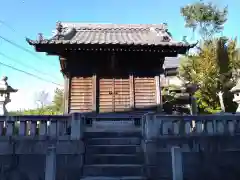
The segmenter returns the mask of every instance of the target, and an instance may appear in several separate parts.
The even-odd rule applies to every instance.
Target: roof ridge
[[[114,29],[143,29],[154,28],[158,29],[167,30],[167,24],[163,23],[164,24],[122,24],[104,23],[81,23],[61,22],[62,26],[65,28],[75,28],[76,30],[79,29]]]

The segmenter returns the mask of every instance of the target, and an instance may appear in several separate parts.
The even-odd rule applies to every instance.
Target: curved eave
[[[195,47],[197,43],[193,44],[174,43],[172,42],[164,42],[156,44],[152,44],[140,43],[136,44],[132,43],[133,44],[125,43],[126,44],[120,43],[85,43],[80,41],[62,40],[43,40],[41,41],[31,40],[27,38],[26,40],[28,44],[35,47],[37,51],[39,51],[46,52],[48,48],[59,47],[63,47],[72,49],[73,48],[78,48],[78,50],[82,50],[86,49],[90,47],[101,48],[107,48],[111,46],[113,48],[123,48],[132,50],[128,48],[148,49],[147,50],[157,49],[155,50],[164,48],[173,50],[177,49],[181,49],[181,52],[177,52],[180,53],[185,53],[191,48]]]
[[[15,89],[10,86],[8,86],[8,91],[12,93],[13,92],[17,92],[18,90],[19,89]]]
[[[13,93],[18,92],[18,89],[8,88],[9,89],[1,90],[0,91],[0,92],[7,93]]]

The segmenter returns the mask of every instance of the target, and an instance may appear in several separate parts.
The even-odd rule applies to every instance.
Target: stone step
[[[86,143],[90,145],[140,145],[141,141],[141,139],[136,137],[120,137],[118,138],[90,138],[86,140]]]
[[[118,131],[120,132],[111,132],[105,131],[107,132],[85,132],[84,136],[87,138],[102,138],[106,137],[107,138],[122,137],[137,137],[141,138],[141,133],[140,131],[124,132]]]
[[[86,154],[133,154],[140,153],[141,151],[141,147],[137,145],[87,145],[86,148]]]
[[[79,180],[144,180],[148,179],[146,177],[138,176],[126,176],[114,177],[98,176],[86,176],[88,177],[83,177]]]
[[[89,154],[84,158],[86,158],[85,161],[86,164],[143,164],[143,155],[141,154],[137,155],[133,154]]]
[[[142,176],[143,174],[143,166],[141,165],[137,165],[121,164],[123,165],[115,164],[102,164],[100,165],[84,165],[83,172],[83,176],[106,176],[110,177],[127,176]]]

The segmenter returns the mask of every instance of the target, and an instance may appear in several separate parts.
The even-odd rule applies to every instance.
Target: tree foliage
[[[224,23],[227,21],[228,8],[226,6],[222,9],[211,3],[204,3],[203,1],[199,1],[199,2],[194,3],[181,8],[180,11],[185,20],[185,27],[190,28],[195,32],[197,30],[203,39],[209,39],[213,35],[222,31]]]
[[[179,69],[180,75],[187,83],[191,83],[199,85],[200,89],[195,94],[201,111],[213,113],[220,110],[220,106],[218,93],[223,94],[223,102],[225,111],[230,112],[235,111],[236,104],[232,102],[233,96],[230,90],[235,84],[238,77],[238,73],[240,66],[239,51],[237,48],[237,43],[236,39],[232,40],[225,37],[216,38],[214,35],[222,31],[225,23],[227,21],[228,7],[220,8],[211,3],[206,3],[202,1],[199,1],[181,8],[181,14],[185,20],[185,27],[191,28],[195,33],[196,29],[203,41],[197,49],[196,53],[193,55],[188,55],[183,58],[181,65]]]
[[[231,112],[235,111],[235,105],[232,101],[232,95],[229,90],[234,86],[237,78],[237,71],[240,67],[238,62],[240,61],[236,55],[238,51],[237,46],[237,40],[229,40],[225,38],[216,38],[211,40],[206,40],[200,47],[200,51],[196,55],[188,56],[184,57],[181,63],[179,70],[179,74],[182,79],[187,83],[191,83],[199,85],[199,89],[196,93],[197,101],[199,106],[202,111],[212,113],[220,110],[219,97],[218,99],[217,93],[221,91],[224,93],[224,103],[227,112]]]
[[[54,97],[53,100],[53,105],[52,109],[53,107],[54,112],[63,112],[64,104],[64,91],[61,89],[57,88],[55,91]]]

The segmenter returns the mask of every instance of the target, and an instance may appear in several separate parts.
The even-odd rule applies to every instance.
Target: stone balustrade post
[[[182,159],[182,155],[181,148],[179,147],[172,147],[171,150],[172,166],[172,174],[173,180],[183,180],[183,174]]]
[[[78,140],[83,138],[84,130],[84,125],[85,117],[80,113],[72,113],[71,126],[71,140]]]
[[[145,136],[146,140],[152,140],[158,138],[160,134],[160,130],[161,120],[157,119],[154,113],[149,113],[145,115],[145,127],[144,125]]]
[[[45,173],[45,180],[55,180],[56,178],[56,148],[53,144],[52,146],[48,147],[46,155]]]

